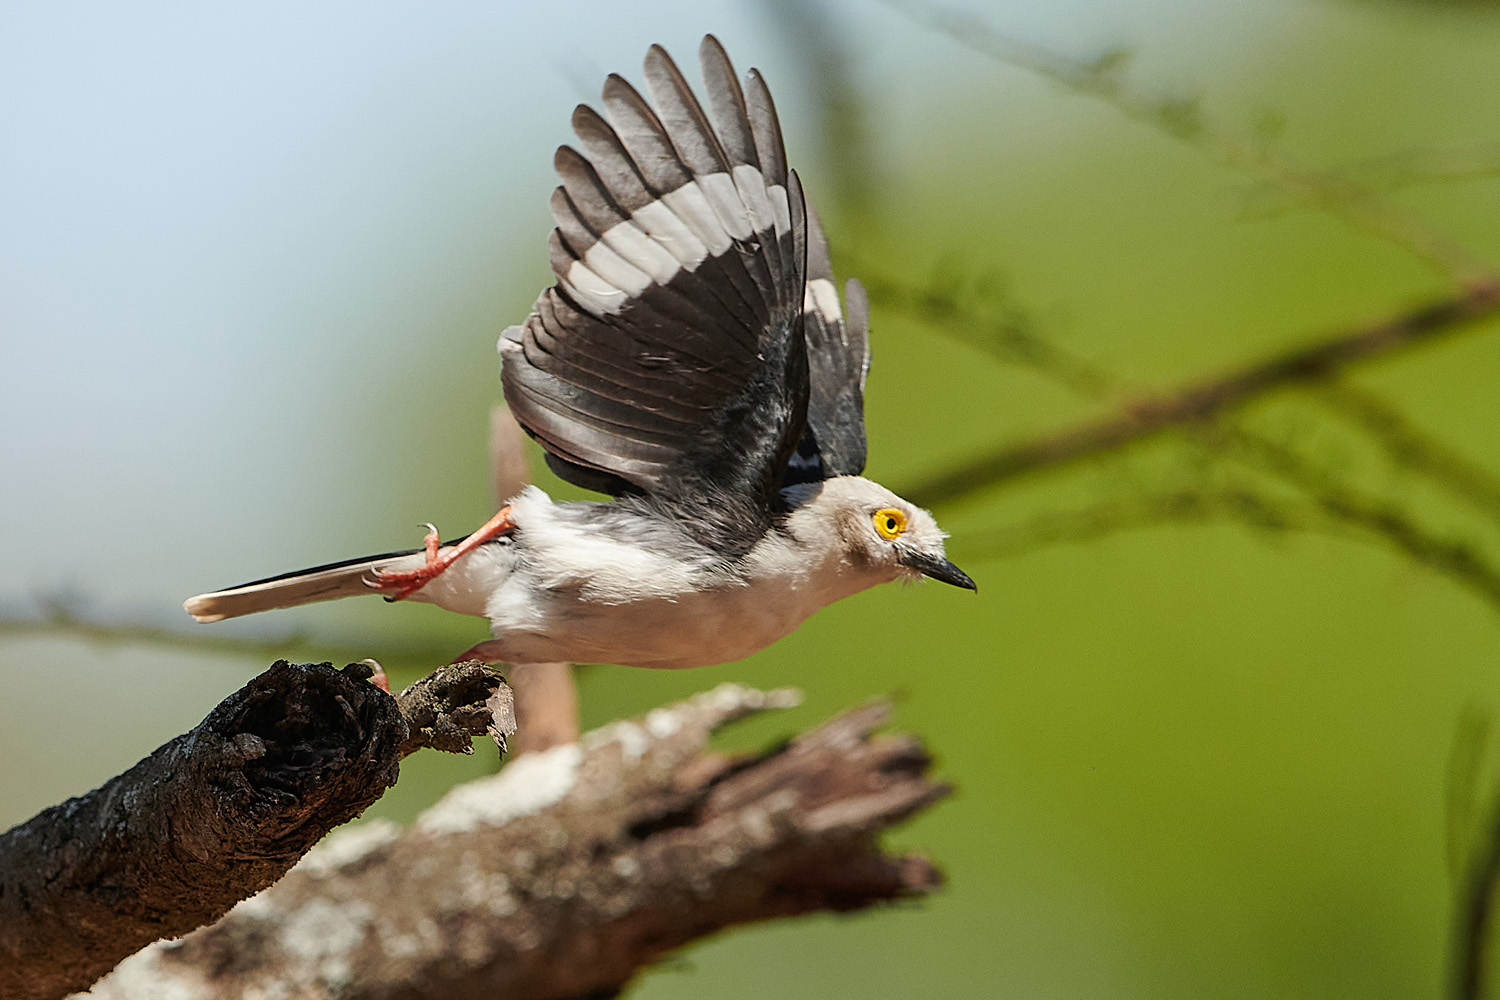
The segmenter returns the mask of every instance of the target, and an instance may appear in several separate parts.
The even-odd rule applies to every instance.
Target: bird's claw
[[[416,570],[408,571],[386,571],[376,570],[364,581],[366,586],[376,591],[389,592],[385,594],[386,600],[392,602],[402,600],[418,590],[441,572],[447,566],[434,567],[430,564]]]
[[[460,558],[486,542],[508,533],[516,526],[510,518],[510,506],[505,506],[484,525],[440,555],[441,542],[436,527],[431,524],[423,524],[429,530],[423,541],[427,563],[418,569],[407,571],[376,571],[364,581],[373,590],[393,591],[386,596],[387,601],[398,601],[410,596],[444,571]]]
[[[389,694],[391,690],[388,676],[382,665],[376,660],[372,658],[366,658],[357,662],[370,666],[374,672],[369,679],[372,684]]]
[[[418,590],[446,569],[453,559],[440,557],[441,540],[436,526],[429,522],[421,522],[428,531],[424,537],[425,566],[409,571],[391,571],[375,570],[364,582],[369,588],[380,591],[394,591],[386,595],[386,600],[392,602],[402,600]]]

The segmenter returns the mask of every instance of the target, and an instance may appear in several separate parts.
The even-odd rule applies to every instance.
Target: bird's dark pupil
[[[895,518],[887,517],[886,522],[886,527],[888,531],[894,531],[896,527]]]

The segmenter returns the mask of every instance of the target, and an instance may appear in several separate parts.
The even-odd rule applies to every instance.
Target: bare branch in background
[[[532,480],[524,433],[506,405],[502,403],[492,407],[490,414],[489,444],[492,496],[497,508],[516,496]]]
[[[534,752],[576,741],[580,733],[579,700],[573,664],[562,662],[533,664],[516,664],[509,667],[508,678],[515,692],[517,718],[524,721],[524,729],[519,734],[513,751],[517,754]]]
[[[16,608],[0,609],[0,640],[41,637],[74,639],[102,647],[138,645],[184,652],[258,659],[299,658],[314,662],[353,662],[370,655],[367,649],[295,633],[265,639],[235,635],[194,625],[183,616],[183,628],[126,620],[111,620],[90,611],[84,598],[68,594],[33,597],[37,612]],[[453,656],[453,645],[428,642],[418,638],[382,642],[381,657],[419,663],[443,662]]]
[[[1488,957],[1488,948],[1492,934],[1496,892],[1500,887],[1500,808],[1492,807],[1490,826],[1479,846],[1479,853],[1472,863],[1470,877],[1463,889],[1454,940],[1450,985],[1453,996],[1459,1000],[1480,1000],[1487,996],[1491,969]]]
[[[818,203],[843,219],[855,218],[866,224],[879,222],[880,156],[874,151],[866,106],[851,70],[859,62],[847,43],[848,34],[828,16],[826,6],[795,0],[773,0],[759,7],[771,15],[766,20],[786,52],[791,53],[789,64],[802,70],[806,91],[815,99],[808,104],[819,116],[806,131],[819,145],[818,167],[832,175],[830,185],[818,184],[818,191],[828,191],[835,204]]]
[[[174,943],[154,945],[124,963],[89,994],[99,1000],[151,1000],[163,996],[276,996],[288,1000],[409,996],[544,998],[614,996],[637,972],[686,942],[735,924],[817,911],[846,911],[931,892],[941,880],[922,857],[888,855],[877,845],[880,831],[929,806],[948,791],[925,776],[930,758],[912,737],[871,735],[887,714],[882,704],[853,710],[771,752],[732,759],[706,749],[709,734],[728,720],[795,701],[793,694],[722,685],[714,691],[593,732],[578,743],[519,758],[496,776],[457,787],[407,829],[376,822],[330,838],[282,881],[211,926]]]
[[[1035,371],[1059,385],[1086,398],[1101,398],[1117,384],[1114,376],[1100,366],[1072,352],[1042,334],[1034,317],[1009,297],[1000,279],[993,276],[965,282],[953,267],[941,266],[928,284],[918,285],[895,277],[850,254],[854,261],[849,270],[860,275],[873,304],[911,317],[956,340],[987,353],[999,361],[1016,364]]]
[[[1288,445],[1240,428],[1216,428],[1235,452],[1304,492],[1332,522],[1364,532],[1419,564],[1443,574],[1470,589],[1500,610],[1500,569],[1473,540],[1448,536],[1421,523],[1416,514],[1392,503],[1371,498],[1339,481],[1325,468],[1307,458]]]
[[[329,830],[358,815],[396,781],[400,758],[422,746],[469,751],[469,736],[508,725],[508,692],[498,674],[477,663],[449,666],[395,698],[369,682],[372,670],[361,663],[337,671],[328,664],[293,666],[281,660],[222,703],[194,730],[167,743],[135,766],[94,791],[51,808],[0,836],[0,995],[13,1000],[48,1000],[87,987],[124,957],[159,939],[182,934],[213,920],[280,877]]]
[[[950,503],[1033,471],[1054,468],[1120,449],[1164,431],[1212,418],[1277,390],[1327,379],[1356,365],[1451,335],[1500,312],[1500,283],[1480,285],[1460,294],[1367,326],[1337,332],[1307,345],[1242,367],[1215,378],[1193,382],[1153,398],[1128,402],[1113,415],[1022,443],[1003,446],[924,480],[906,491],[915,502],[928,507]]]
[[[1186,488],[1134,497],[1107,499],[1072,510],[1049,511],[1018,523],[967,536],[965,550],[986,558],[1013,557],[1057,545],[1096,541],[1122,533],[1174,524],[1202,524],[1234,522],[1262,531],[1276,532],[1313,530],[1315,522],[1302,507],[1251,488]]]

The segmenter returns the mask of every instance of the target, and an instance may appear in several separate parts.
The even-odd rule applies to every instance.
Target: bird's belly
[[[513,662],[601,662],[653,668],[684,668],[728,662],[746,657],[789,633],[826,602],[796,591],[765,592],[765,588],[736,586],[727,589],[611,604],[593,602],[568,594],[552,594],[525,619],[509,621],[503,612],[491,619],[506,660]]]

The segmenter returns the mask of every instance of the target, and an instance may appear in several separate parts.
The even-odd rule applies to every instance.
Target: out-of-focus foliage
[[[880,589],[824,611],[794,636],[746,662],[678,674],[591,667],[581,677],[586,726],[731,679],[803,688],[807,705],[733,733],[737,743],[759,743],[877,692],[900,693],[896,724],[924,735],[960,794],[900,834],[944,864],[951,886],[927,905],[851,920],[805,920],[724,936],[644,979],[634,997],[1434,997],[1444,992],[1475,848],[1487,840],[1496,774],[1491,721],[1500,702],[1500,601],[1481,584],[1401,543],[1390,521],[1500,566],[1500,517],[1488,485],[1500,476],[1500,326],[1494,322],[1348,373],[1334,385],[1276,393],[1212,426],[1167,434],[1121,453],[1006,483],[938,509],[954,559],[981,583],[977,597],[935,585]],[[844,272],[865,276],[874,294],[874,366],[868,392],[872,475],[899,491],[994,447],[1109,415],[1126,403],[1451,294],[1455,274],[1500,258],[1500,160],[1493,95],[1500,91],[1500,16],[1486,5],[1292,2],[1272,6],[1249,38],[1202,38],[1155,19],[1111,42],[1059,35],[1053,77],[974,51],[979,31],[944,32],[886,8],[765,8],[806,80],[772,79]],[[540,271],[434,318],[433,361],[416,374],[357,355],[330,360],[330,378],[357,376],[393,415],[335,424],[354,457],[377,448],[400,459],[387,480],[361,483],[359,507],[397,521],[483,519],[483,414],[498,384],[445,338],[495,335],[534,295]],[[465,647],[476,631],[418,608],[393,610],[373,606],[298,620],[411,672],[431,646]],[[485,766],[419,755],[378,812],[406,819],[448,784]],[[874,36],[921,63],[926,90],[894,93],[850,40]],[[1003,32],[1005,12],[972,5],[975,24]],[[233,536],[214,552],[255,551],[258,538]],[[169,684],[161,670],[128,674],[134,684]],[[410,485],[417,462],[437,479]]]

